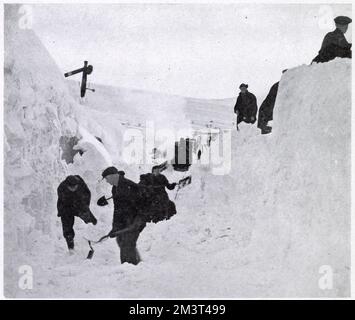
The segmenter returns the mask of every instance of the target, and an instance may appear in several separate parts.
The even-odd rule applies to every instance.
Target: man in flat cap
[[[327,33],[323,40],[321,48],[317,56],[313,60],[312,62],[326,62],[332,60],[337,57],[346,58],[352,58],[351,45],[346,39],[344,35],[348,29],[348,25],[352,22],[351,18],[344,16],[339,16],[334,19],[336,28],[334,31]]]
[[[78,175],[70,175],[62,182],[60,184],[57,190],[58,196],[57,205],[58,215],[61,219],[63,231],[63,235],[66,241],[69,250],[74,250],[74,239],[75,233],[73,228],[75,219],[75,217],[79,217],[86,223],[91,223],[96,225],[97,221],[95,217],[90,210],[91,193],[88,187],[82,178]]]
[[[129,231],[121,233],[120,235],[116,236],[117,243],[120,248],[120,255],[121,263],[127,262],[135,265],[140,262],[140,257],[136,245],[140,233],[144,228],[146,224],[144,220],[138,215],[138,205],[139,185],[126,178],[124,171],[119,171],[114,167],[108,167],[102,172],[102,176],[112,187],[112,196],[114,203],[114,213],[111,233],[111,237],[115,237],[115,232],[125,229],[129,229]]]
[[[237,126],[240,122],[244,121],[246,123],[254,124],[256,120],[257,108],[257,100],[255,96],[255,95],[248,91],[248,85],[243,83],[239,86],[240,92],[236,102],[234,109],[234,113],[236,113],[237,117]]]

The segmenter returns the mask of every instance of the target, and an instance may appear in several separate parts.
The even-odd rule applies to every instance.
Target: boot
[[[261,134],[268,134],[272,132],[272,127],[268,126],[266,126],[261,129]]]

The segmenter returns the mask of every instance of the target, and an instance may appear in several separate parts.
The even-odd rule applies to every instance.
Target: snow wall
[[[4,104],[5,148],[4,201],[5,295],[9,297],[97,297],[125,298],[194,297],[290,297],[348,296],[350,292],[350,153],[351,61],[344,59],[317,65],[297,67],[286,72],[281,79],[275,110],[272,135],[262,136],[256,128],[241,124],[239,132],[232,131],[232,171],[226,175],[213,175],[209,168],[197,166],[190,168],[194,183],[182,191],[176,201],[178,214],[167,222],[147,225],[137,242],[143,261],[137,266],[119,265],[119,251],[114,241],[109,241],[96,250],[93,261],[85,260],[88,247],[82,236],[98,237],[110,229],[113,206],[101,208],[94,206],[96,198],[109,191],[108,186],[97,183],[102,168],[112,163],[125,169],[128,177],[136,181],[141,170],[122,164],[120,152],[123,130],[114,114],[130,111],[129,104],[136,100],[138,105],[143,103],[147,96],[141,93],[135,99],[133,91],[118,105],[90,108],[90,101],[79,104],[55,63],[32,31],[19,29],[17,25],[18,6],[5,5],[5,99]],[[65,176],[74,173],[83,176],[92,191],[92,208],[99,221],[95,228],[76,221],[76,254],[68,257],[59,221],[56,215],[56,187]],[[83,155],[74,154],[71,164],[63,160],[62,137],[78,138],[77,147],[85,151]],[[163,116],[166,125],[185,107],[183,99],[162,97],[159,101],[161,113],[164,103],[174,104]],[[21,266],[30,266],[33,270],[33,289],[24,291],[19,285]],[[323,272],[332,272],[332,287],[324,289],[321,284]],[[196,118],[200,113],[202,101],[198,101],[194,113],[194,102],[190,98],[189,111]],[[165,173],[171,182],[178,179],[179,175],[170,169]],[[212,103],[205,101],[210,107],[202,116],[207,119]],[[132,108],[137,113],[144,118],[144,110]],[[94,137],[100,137],[104,143],[100,145]]]

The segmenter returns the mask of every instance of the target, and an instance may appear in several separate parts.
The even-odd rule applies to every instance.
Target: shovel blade
[[[94,250],[91,250],[88,252],[87,259],[92,259],[92,258],[94,254]]]

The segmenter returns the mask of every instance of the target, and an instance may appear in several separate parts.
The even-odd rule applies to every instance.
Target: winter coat
[[[141,205],[140,210],[142,214],[146,216],[147,221],[157,222],[162,220],[167,219],[176,214],[176,210],[175,205],[169,198],[165,188],[172,190],[175,188],[176,184],[174,183],[170,184],[168,180],[165,176],[161,174],[156,176],[151,173],[140,175],[140,180],[139,184],[141,187]]]
[[[321,48],[317,56],[312,60],[315,62],[326,62],[332,60],[337,57],[348,58],[352,57],[351,49],[351,45],[346,39],[343,32],[339,29],[335,29],[334,31],[327,33],[323,40]]]
[[[113,230],[119,230],[127,227],[132,224],[137,214],[137,207],[139,192],[139,185],[130,180],[122,177],[118,180],[118,185],[112,187],[112,196],[114,204],[113,226]]]
[[[259,116],[258,122],[261,122],[266,124],[267,122],[273,120],[273,111],[275,104],[278,90],[279,82],[273,84],[269,92],[259,109],[259,113],[258,118]]]
[[[78,175],[76,175],[79,181],[77,190],[73,192],[68,189],[69,185],[66,178],[58,187],[57,192],[58,196],[57,205],[58,213],[58,217],[67,216],[82,216],[82,214],[86,212],[90,212],[89,205],[90,207],[91,193],[88,187],[82,178]]]
[[[234,108],[234,112],[238,115],[238,119],[237,122],[239,123],[243,121],[247,123],[253,123],[256,121],[257,107],[257,100],[254,94],[253,94],[248,91],[247,90],[244,94],[240,92]]]

